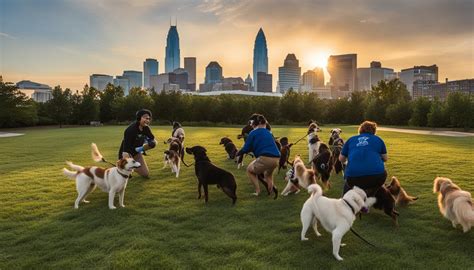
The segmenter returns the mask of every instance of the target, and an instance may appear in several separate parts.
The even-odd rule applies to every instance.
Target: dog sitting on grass
[[[226,151],[228,155],[228,159],[232,159],[232,160],[236,158],[236,155],[238,151],[235,145],[230,138],[226,137],[221,138],[221,139],[219,144],[224,146],[225,150]]]

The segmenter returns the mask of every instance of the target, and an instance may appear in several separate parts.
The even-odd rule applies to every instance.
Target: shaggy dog
[[[451,221],[454,228],[459,224],[463,227],[463,232],[468,232],[474,224],[474,209],[471,194],[468,192],[463,190],[448,178],[442,177],[438,177],[434,179],[433,192],[435,193],[439,192],[438,199],[438,204],[440,212],[443,216]]]
[[[307,240],[306,233],[311,224],[317,236],[321,236],[318,230],[317,224],[319,220],[324,229],[332,234],[333,255],[337,260],[342,261],[343,259],[339,254],[342,238],[350,229],[356,218],[356,215],[359,211],[368,209],[377,200],[374,198],[367,198],[366,194],[362,189],[355,187],[347,192],[341,199],[333,199],[322,196],[322,188],[316,184],[308,186],[308,190],[311,195],[309,199],[305,202],[301,211],[301,220],[302,224],[301,239],[303,241]]]
[[[232,141],[232,140],[227,137],[222,137],[219,144],[224,146],[225,150],[226,151],[228,155],[228,159],[235,159],[238,151],[235,145]]]
[[[329,179],[333,166],[333,164],[331,158],[332,154],[329,148],[326,144],[321,142],[319,145],[318,154],[314,157],[312,161],[311,160],[312,167],[317,174],[318,177],[321,181],[324,187],[326,188],[330,187]]]
[[[236,192],[237,187],[235,179],[233,174],[216,166],[212,164],[206,153],[208,151],[203,147],[199,146],[195,146],[190,148],[186,147],[186,152],[193,155],[195,160],[195,173],[198,179],[198,199],[202,198],[201,197],[201,187],[205,188],[204,189],[205,202],[208,203],[208,185],[217,185],[218,188],[222,189],[223,192],[232,199],[232,204],[236,204],[235,203],[237,199]]]
[[[109,193],[108,203],[109,209],[116,209],[114,202],[115,194],[119,193],[119,205],[124,208],[124,196],[126,187],[131,174],[135,168],[139,168],[141,164],[137,162],[126,153],[124,153],[122,159],[118,160],[115,167],[107,169],[94,166],[85,168],[68,161],[66,162],[74,171],[63,168],[63,172],[65,176],[76,181],[76,187],[78,195],[74,205],[74,209],[79,209],[79,202],[89,203],[84,199],[98,186],[102,191]],[[102,156],[94,143],[92,145],[92,155],[94,160],[98,162],[103,160]]]
[[[287,196],[290,193],[294,191],[299,191],[300,187],[307,189],[309,185],[316,183],[316,176],[315,172],[311,169],[306,169],[305,165],[300,156],[296,155],[294,159],[293,166],[293,170],[288,177],[288,181],[286,186],[282,193],[283,196]]]
[[[286,164],[291,164],[289,161],[290,153],[290,149],[293,145],[292,143],[290,144],[288,143],[288,139],[287,137],[283,137],[280,139],[281,151],[280,149],[281,154],[279,162],[278,173],[279,173],[281,168],[286,169]]]
[[[318,125],[315,121],[311,120],[309,123],[308,130],[307,134],[308,134],[308,155],[308,160],[310,163],[319,152],[319,145],[321,142],[317,134],[317,132],[321,131],[321,130]]]
[[[339,156],[342,150],[344,143],[343,139],[339,136],[342,132],[341,128],[336,128],[331,130],[331,135],[328,143],[331,151],[332,152],[331,161],[332,164],[337,175],[338,174],[342,171],[344,176],[344,171],[345,165],[340,161],[339,160]]]
[[[407,194],[405,190],[401,187],[400,181],[394,176],[392,176],[391,183],[385,187],[387,187],[387,188],[395,199],[396,203],[396,205],[405,206],[409,204],[410,203],[415,202],[418,198],[419,197],[414,197]]]
[[[182,144],[180,140],[180,139],[172,137],[168,139],[165,143],[169,144],[169,149],[165,151],[164,152],[164,163],[163,170],[168,164],[171,168],[171,172],[175,173],[177,179],[179,176],[181,160],[184,158],[184,153]]]

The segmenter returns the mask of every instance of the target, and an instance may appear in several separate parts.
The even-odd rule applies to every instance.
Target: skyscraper
[[[331,86],[337,90],[344,91],[357,91],[357,54],[346,54],[344,55],[330,55],[328,62],[328,71],[330,75],[330,82]]]
[[[357,68],[357,72],[358,90],[361,91],[367,90],[371,90],[373,86],[376,86],[380,81],[384,80],[388,80],[396,78],[396,74],[393,69],[387,68],[383,68],[380,62],[376,61],[372,61],[369,68]]]
[[[282,67],[279,67],[279,89],[281,93],[286,93],[291,87],[295,91],[299,91],[300,85],[301,67],[299,67],[299,62],[294,54],[288,54],[286,58]]]
[[[189,87],[191,91],[195,91],[196,87],[196,58],[194,57],[185,57],[184,60],[184,68],[188,73],[188,81]]]
[[[128,95],[129,94],[130,86],[130,82],[128,78],[123,76],[115,76],[117,77],[113,79],[113,83],[116,87],[120,86],[124,92],[124,95]]]
[[[218,83],[222,81],[223,75],[222,68],[219,64],[219,63],[215,61],[211,61],[206,68],[206,72],[205,83],[208,84]]]
[[[400,73],[400,80],[407,86],[407,90],[409,91],[411,96],[413,96],[413,86],[414,82],[419,81],[433,81],[438,82],[438,69],[437,65],[433,65],[429,66],[415,66],[412,68],[402,69]]]
[[[257,75],[257,81],[258,89],[255,90],[258,92],[272,92],[272,74],[268,74],[264,72],[258,72]]]
[[[177,30],[177,26],[170,26],[170,28],[167,37],[167,42],[165,55],[165,73],[173,72],[176,69],[180,67],[180,57],[179,36]]]
[[[112,84],[113,82],[113,76],[102,74],[94,74],[90,75],[90,87],[94,87],[96,89],[100,91],[104,90],[109,83]]]
[[[150,76],[159,74],[159,64],[157,60],[155,59],[147,58],[143,64],[144,65],[143,70],[143,76],[144,74],[143,80],[143,84],[144,88],[150,88]]]
[[[253,75],[254,91],[257,91],[258,88],[257,83],[258,82],[257,77],[257,73],[259,72],[263,72],[268,73],[268,53],[266,39],[265,35],[262,29],[261,27],[256,37],[254,46],[253,67]]]
[[[136,87],[141,88],[142,86],[143,73],[140,71],[127,70],[125,71],[124,71],[122,76],[129,79],[129,85],[130,89]]]

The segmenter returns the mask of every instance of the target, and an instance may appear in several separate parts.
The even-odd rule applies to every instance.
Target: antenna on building
[[[177,28],[177,15],[175,18],[175,25]]]

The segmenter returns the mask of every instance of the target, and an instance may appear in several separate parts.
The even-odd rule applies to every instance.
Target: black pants
[[[362,176],[356,177],[347,177],[345,183],[343,191],[343,195],[344,194],[355,186],[356,186],[366,191],[368,197],[374,196],[378,189],[384,184],[387,177],[387,173],[385,170],[384,173],[375,175]]]

